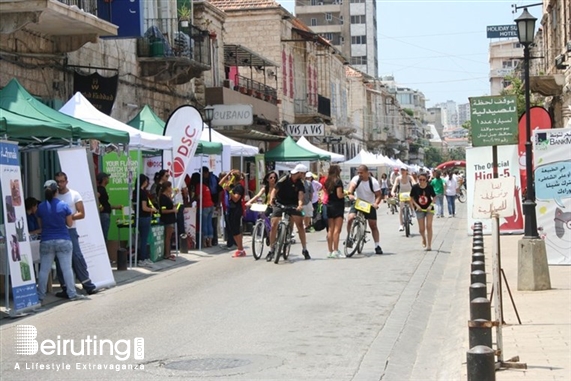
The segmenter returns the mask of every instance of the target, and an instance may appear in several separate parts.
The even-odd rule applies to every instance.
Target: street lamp
[[[209,142],[211,142],[211,132],[212,126],[211,128],[211,123],[214,117],[214,107],[209,105],[204,108],[204,118],[208,125],[209,129]]]
[[[526,141],[525,145],[526,159],[526,198],[523,204],[523,211],[525,218],[524,238],[539,238],[537,227],[536,212],[535,193],[533,185],[532,164],[532,151],[531,134],[530,111],[530,71],[529,67],[530,59],[530,46],[533,42],[535,33],[535,23],[537,19],[533,17],[525,7],[522,13],[515,21],[517,25],[518,35],[519,42],[524,46],[524,61],[525,103]]]

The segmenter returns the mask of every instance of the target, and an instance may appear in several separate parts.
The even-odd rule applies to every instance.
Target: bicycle
[[[267,209],[267,205],[263,204],[254,204],[249,208],[255,212],[259,212],[258,218],[254,226],[252,233],[252,241],[251,245],[254,259],[258,260],[262,257],[265,245],[269,247],[269,240],[271,228],[271,224],[270,219],[265,213]]]
[[[466,201],[467,195],[467,191],[464,185],[461,185],[458,190],[457,193],[457,198],[459,202],[463,203]]]
[[[410,193],[402,192],[404,193],[399,193],[399,201],[403,203],[402,218],[404,228],[406,237],[410,237],[410,227],[412,224],[412,213],[410,205]]]
[[[346,257],[352,257],[357,252],[361,254],[365,243],[367,241],[367,235],[368,231],[366,230],[367,222],[363,213],[369,213],[372,205],[369,203],[359,199],[356,199],[354,204],[357,212],[356,216],[352,223],[345,245],[344,252]]]
[[[392,214],[396,214],[394,213],[398,211],[398,203],[397,199],[393,197],[389,197],[387,200],[388,206],[391,213]]]
[[[285,261],[288,259],[292,243],[292,238],[293,223],[291,220],[291,214],[297,210],[295,206],[287,206],[279,204],[275,204],[283,211],[282,215],[282,219],[279,221],[277,231],[277,237],[274,254],[275,255],[274,262],[277,265],[281,256],[283,255]]]

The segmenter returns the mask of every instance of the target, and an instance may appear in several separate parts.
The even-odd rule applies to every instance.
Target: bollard
[[[482,283],[474,283],[470,285],[469,289],[469,293],[470,301],[471,301],[477,298],[486,298],[487,296],[487,289],[486,284]]]
[[[470,320],[482,319],[487,321],[491,321],[491,310],[490,301],[485,297],[480,297],[473,299],[470,303]]]
[[[492,324],[489,320],[481,319],[475,319],[469,322],[469,347],[473,348],[474,347],[480,345],[492,348]]]
[[[475,262],[480,261],[485,263],[485,255],[482,253],[474,253],[472,256],[472,262]]]
[[[127,261],[128,263],[127,256],[128,258],[127,253],[128,253],[127,249],[123,248],[119,248],[117,252],[117,269],[118,271],[122,271],[127,270]]]
[[[480,270],[476,270],[471,272],[471,284],[476,283],[482,283],[486,284],[486,274],[484,271]]]
[[[489,347],[483,346],[476,346],[467,351],[467,377],[468,381],[496,381],[495,373],[494,350]]]
[[[484,249],[483,245],[479,245],[477,246],[473,246],[472,249],[472,253],[484,253]]]
[[[473,261],[471,264],[471,271],[480,270],[485,271],[485,263],[482,261]]]

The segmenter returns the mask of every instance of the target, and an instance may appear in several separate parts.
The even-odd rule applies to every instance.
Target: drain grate
[[[218,357],[214,358],[208,358],[188,359],[170,362],[164,365],[164,368],[172,370],[186,371],[203,372],[220,370],[231,369],[239,367],[243,367],[251,364],[253,362],[247,359],[231,358],[225,358]]]

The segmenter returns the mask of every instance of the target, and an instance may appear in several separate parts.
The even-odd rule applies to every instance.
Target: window
[[[351,24],[365,24],[366,22],[366,16],[364,15],[354,15],[352,16],[351,17]]]
[[[350,3],[365,3],[365,0],[350,0]]]
[[[362,36],[352,36],[351,39],[351,43],[355,45],[356,44],[366,44],[366,36],[364,35]]]
[[[343,26],[344,20],[343,16],[339,16],[339,20],[341,26],[342,24]]]
[[[513,64],[511,60],[509,61],[502,61],[502,67],[505,68],[512,68],[513,66]]]
[[[356,57],[351,57],[351,64],[354,65],[367,65],[367,56],[354,56]]]
[[[315,18],[311,18],[310,23],[311,26],[317,26],[317,19]]]
[[[331,13],[327,13],[325,14],[326,18],[326,21],[331,22],[332,20],[332,15]]]
[[[334,40],[333,39],[333,33],[324,33],[323,37],[327,40],[330,41]]]
[[[517,49],[522,47],[520,43],[519,42],[515,42],[514,44],[513,42],[512,48],[513,48]]]

